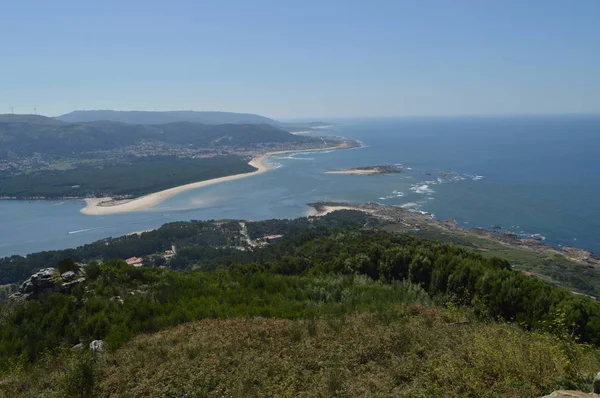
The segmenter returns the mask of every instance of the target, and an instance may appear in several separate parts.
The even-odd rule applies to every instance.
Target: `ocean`
[[[294,218],[306,215],[309,210],[307,203],[317,201],[376,202],[430,212],[440,219],[454,219],[462,226],[490,228],[497,225],[524,236],[541,236],[552,246],[577,246],[600,253],[600,132],[600,116],[516,116],[508,117],[396,118],[331,120],[337,125],[320,134],[342,136],[362,141],[364,147],[350,150],[294,154],[269,158],[274,168],[266,173],[182,193],[148,210],[107,216],[87,216],[78,211],[85,206],[82,201],[0,201],[0,256],[21,255],[37,251],[73,247],[103,238],[156,228],[167,222],[189,220]],[[406,171],[400,174],[368,176],[325,174],[324,171],[377,164],[401,164]]]

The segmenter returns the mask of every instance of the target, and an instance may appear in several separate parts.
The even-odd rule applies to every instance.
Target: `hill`
[[[13,118],[3,114],[0,118],[0,157],[19,157],[37,154],[56,156],[71,156],[87,152],[112,150],[151,141],[168,145],[191,146],[196,148],[239,147],[272,143],[316,142],[314,138],[296,136],[267,124],[226,124],[214,125],[186,122],[174,122],[162,125],[133,125],[120,122],[105,121],[81,123],[63,123],[50,118],[38,117],[23,117]]]
[[[25,123],[43,125],[60,125],[65,123],[57,119],[40,115],[35,115],[27,114],[29,115],[21,114],[0,114],[0,123],[6,124],[11,123]]]
[[[126,250],[128,238],[141,250],[152,251],[151,242],[169,244],[165,234],[190,242],[186,250],[177,249],[178,264],[189,271],[179,272],[150,266],[132,267],[120,259],[80,265],[64,259],[55,264],[60,271],[48,269],[30,278],[20,289],[30,296],[24,301],[14,301],[0,310],[0,390],[12,397],[62,394],[68,396],[136,397],[181,396],[456,396],[479,397],[512,396],[539,396],[560,388],[591,389],[591,376],[600,368],[600,355],[594,345],[600,344],[600,305],[592,299],[560,289],[511,269],[510,263],[447,244],[377,230],[367,215],[351,211],[310,219],[250,223],[246,234],[253,239],[274,228],[290,232],[279,242],[242,248],[247,239],[236,239],[239,222],[211,222],[171,223],[166,230],[98,243],[109,249]],[[94,358],[83,347],[101,338],[104,352]],[[339,229],[332,226],[352,223],[368,227]],[[225,250],[230,243],[240,247]]]
[[[67,122],[74,123],[98,121],[109,121],[126,123],[131,124],[165,124],[177,122],[189,122],[207,124],[266,124],[278,126],[279,122],[263,116],[253,114],[226,112],[204,111],[124,111],[102,110],[75,111],[56,117],[56,119]]]
[[[102,121],[70,123],[37,115],[0,115],[0,198],[23,199],[80,198],[104,196],[134,197],[208,179],[244,173],[255,170],[246,163],[250,158],[270,152],[338,147],[344,141],[335,137],[320,138],[295,135],[269,124],[206,124],[190,122],[172,122],[165,124],[132,124],[110,121]],[[349,148],[357,143],[347,142]]]

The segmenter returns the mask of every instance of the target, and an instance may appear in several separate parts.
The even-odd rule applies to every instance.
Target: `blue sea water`
[[[324,200],[358,203],[369,202],[404,206],[432,213],[440,219],[453,218],[465,226],[490,228],[493,224],[523,235],[541,234],[550,245],[578,246],[600,253],[600,200],[600,116],[517,116],[508,117],[359,119],[334,121],[336,126],[321,134],[332,134],[360,140],[365,147],[351,150],[295,154],[269,158],[275,168],[266,173],[182,193],[150,209],[139,212],[106,216],[89,216],[79,213],[84,202],[0,201],[0,256],[71,247],[107,237],[155,228],[167,222],[179,220],[232,218],[239,219],[293,218],[307,215],[309,202]],[[402,164],[407,172],[401,174],[370,176],[323,174],[327,170],[390,163]]]

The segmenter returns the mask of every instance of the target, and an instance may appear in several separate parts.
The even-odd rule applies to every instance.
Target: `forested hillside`
[[[224,369],[242,364],[258,349],[282,353],[301,374],[284,374],[291,392],[318,388],[335,395],[359,391],[431,394],[445,389],[468,396],[497,396],[498,391],[515,396],[532,396],[563,387],[589,388],[589,373],[600,366],[598,352],[594,346],[600,343],[600,305],[595,300],[560,289],[511,269],[510,264],[451,245],[367,228],[335,228],[319,226],[286,236],[281,242],[246,251],[215,253],[203,271],[176,272],[162,268],[134,268],[119,260],[90,263],[76,273],[84,277],[66,291],[41,293],[27,302],[13,302],[2,309],[0,332],[0,367],[6,380],[0,388],[32,394],[53,391],[77,391],[83,396],[160,396],[162,387],[181,392],[194,388],[218,396],[227,391],[235,397],[269,388],[287,388],[259,371],[251,382],[238,373],[228,373]],[[101,363],[67,348],[101,338],[110,354]],[[205,223],[189,228],[185,222],[169,226],[183,239],[198,239]],[[227,241],[227,233],[215,233],[209,228],[203,238],[216,246]],[[195,326],[188,325],[150,337],[134,338],[138,334],[155,332],[195,320],[205,320]],[[283,366],[277,359],[258,356],[264,368]],[[201,379],[185,377],[185,358]],[[215,330],[212,349],[207,344],[205,327]],[[162,375],[151,375],[150,363],[163,366]],[[306,382],[308,375],[325,378],[322,385]],[[360,374],[369,374],[382,381],[371,384]],[[235,231],[235,222],[222,224],[223,231]],[[54,383],[40,377],[40,372],[50,373]],[[214,357],[215,374],[206,361]],[[116,247],[126,247],[126,241],[115,241]],[[214,319],[240,318],[218,323]],[[287,319],[291,321],[270,321],[263,318]],[[515,326],[493,323],[497,319]],[[417,361],[408,368],[405,361]],[[300,344],[314,348],[305,351]]]
[[[227,176],[251,172],[257,169],[248,164],[248,160],[239,156],[227,155],[207,158],[180,158],[173,156],[153,156],[134,158],[126,163],[108,163],[100,167],[82,167],[66,170],[47,170],[5,178],[0,177],[0,197],[33,198],[56,199],[74,197],[80,198],[93,197],[136,197],[181,185]]]
[[[197,221],[168,223],[155,230],[142,233],[103,239],[77,248],[33,253],[26,256],[13,256],[0,259],[0,285],[21,282],[36,270],[56,264],[66,258],[79,262],[101,261],[119,258],[123,259],[135,256],[141,257],[163,252],[173,246],[177,246],[177,256],[170,260],[168,267],[175,269],[211,269],[217,267],[220,261],[239,262],[247,263],[262,255],[263,251],[253,252],[242,232],[240,221],[228,220],[220,221]],[[245,224],[252,239],[256,239],[265,235],[296,233],[314,229],[346,227],[375,226],[381,224],[379,220],[359,211],[338,211],[319,218],[301,218],[293,220],[269,220]]]
[[[68,157],[81,153],[112,150],[137,144],[147,141],[155,141],[170,145],[192,146],[198,148],[231,147],[241,147],[271,143],[296,142],[316,142],[313,138],[294,135],[267,124],[230,124],[210,125],[187,122],[174,122],[162,125],[139,125],[105,121],[82,123],[68,123],[60,122],[55,119],[38,116],[3,115],[0,119],[0,157],[19,157],[37,154]]]

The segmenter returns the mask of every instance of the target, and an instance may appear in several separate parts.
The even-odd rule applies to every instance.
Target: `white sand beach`
[[[203,187],[223,182],[235,180],[263,173],[269,170],[268,164],[266,161],[267,157],[290,153],[309,152],[345,149],[350,145],[345,142],[335,147],[329,147],[299,150],[291,150],[272,152],[257,156],[252,159],[249,164],[257,169],[251,172],[227,176],[188,184],[171,188],[133,199],[115,200],[109,197],[103,198],[91,198],[85,199],[86,207],[80,210],[82,214],[93,215],[108,215],[143,210],[152,207],[165,200],[173,196],[186,191]]]

